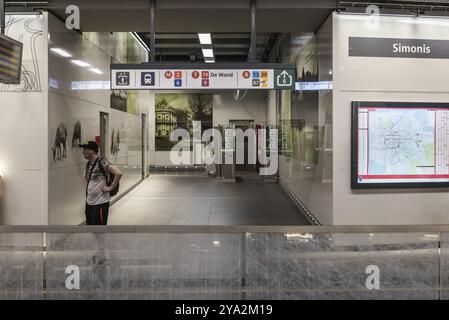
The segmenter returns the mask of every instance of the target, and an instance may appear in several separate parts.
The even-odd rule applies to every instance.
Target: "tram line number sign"
[[[259,89],[294,90],[296,76],[295,65],[279,64],[224,65],[217,65],[212,68],[208,65],[199,64],[186,66],[187,65],[170,65],[166,64],[162,65],[147,64],[135,65],[113,65],[111,67],[111,89],[129,90],[186,89]]]

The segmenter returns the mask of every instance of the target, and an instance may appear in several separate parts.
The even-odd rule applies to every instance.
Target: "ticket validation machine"
[[[226,180],[226,181],[235,182],[235,168],[236,164],[235,153],[235,134],[234,136],[235,129],[235,125],[228,125],[224,130],[224,147],[222,150],[222,156],[221,173],[220,177]]]

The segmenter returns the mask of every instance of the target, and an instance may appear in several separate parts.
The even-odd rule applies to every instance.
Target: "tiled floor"
[[[108,225],[265,225],[305,225],[309,224],[277,183],[247,180],[235,183],[223,182],[218,178],[207,177],[200,173],[184,173],[178,174],[173,173],[169,174],[153,174],[111,208]]]

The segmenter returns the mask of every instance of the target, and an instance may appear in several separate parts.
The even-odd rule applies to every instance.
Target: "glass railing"
[[[0,299],[208,299],[256,300],[273,299],[445,299],[449,298],[449,226],[356,226],[312,227],[168,226],[60,227],[31,226],[27,227],[0,227]]]

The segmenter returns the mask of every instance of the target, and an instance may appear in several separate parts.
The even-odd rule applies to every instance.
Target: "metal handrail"
[[[449,225],[383,225],[319,226],[202,226],[180,225],[175,226],[169,225],[133,225],[111,226],[21,226],[0,226],[0,233],[183,233],[187,234],[210,233],[305,233],[401,233],[424,232],[449,232]]]

